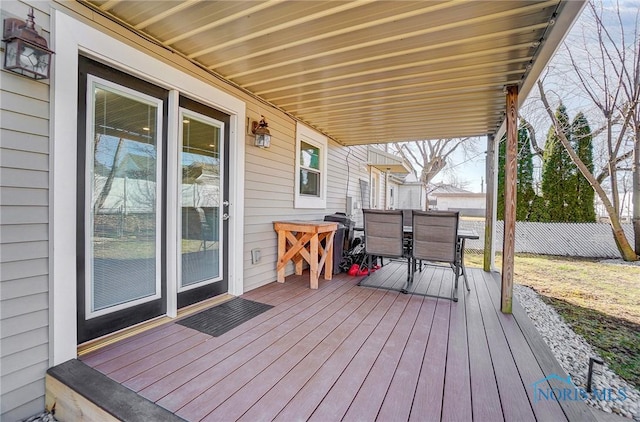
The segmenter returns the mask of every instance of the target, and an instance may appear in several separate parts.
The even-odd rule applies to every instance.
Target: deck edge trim
[[[156,421],[178,422],[184,420],[166,409],[143,397],[131,390],[112,380],[105,375],[76,359],[72,359],[48,369],[47,374],[97,406],[119,420],[129,422],[143,422],[151,420]]]

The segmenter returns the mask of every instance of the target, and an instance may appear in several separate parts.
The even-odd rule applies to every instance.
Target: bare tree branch
[[[414,141],[403,143],[393,143],[394,147],[399,154],[409,163],[416,176],[427,190],[427,196],[430,191],[429,187],[432,183],[435,177],[444,170],[451,155],[462,145],[471,138],[462,138],[460,139],[441,139]]]
[[[617,157],[615,161],[616,167],[618,163],[619,163],[633,157],[633,150],[631,150]],[[596,180],[600,183],[602,183],[608,176],[609,178],[609,169],[608,167],[604,167],[602,171],[602,172],[597,175]]]
[[[531,144],[535,154],[541,158],[543,157],[544,153],[544,149],[540,147],[536,136],[536,132],[532,124],[530,123],[524,118],[520,115],[520,119],[522,123],[527,129],[530,135]]]
[[[602,186],[596,179],[579,157],[571,145],[555,116],[549,104],[541,81],[539,80],[537,84],[541,100],[548,115],[551,120],[557,136],[573,162],[582,174],[589,182],[604,205],[610,218],[610,222],[616,243],[620,250],[623,259],[627,261],[637,261],[638,257],[630,245],[620,223],[619,214],[619,210],[617,204],[611,202]],[[612,184],[612,189],[615,185],[615,178]],[[616,174],[612,170],[611,174]]]

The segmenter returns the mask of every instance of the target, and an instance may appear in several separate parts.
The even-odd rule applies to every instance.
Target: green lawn
[[[529,286],[539,293],[544,301],[554,307],[570,326],[590,343],[607,362],[611,369],[636,387],[640,387],[640,266],[613,265],[601,263],[597,260],[589,259],[532,255],[521,255],[515,257],[514,283]],[[465,264],[470,267],[482,267],[482,254],[466,253]],[[496,268],[501,269],[501,255],[496,255]]]
[[[94,245],[94,253],[96,258],[121,259],[147,259],[155,257],[155,242],[135,239],[122,239],[100,238]],[[182,239],[182,253],[199,251],[202,247],[202,241],[196,240]],[[207,248],[217,247],[217,242],[207,241]]]

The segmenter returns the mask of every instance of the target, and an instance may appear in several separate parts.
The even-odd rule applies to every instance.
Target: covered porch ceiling
[[[478,1],[462,0],[440,1],[277,1],[149,1],[83,0],[82,3],[183,56],[324,133],[343,145],[373,144],[402,141],[487,135],[497,133],[505,116],[504,86],[518,84],[521,102],[529,94],[536,80],[582,9],[585,1]]]

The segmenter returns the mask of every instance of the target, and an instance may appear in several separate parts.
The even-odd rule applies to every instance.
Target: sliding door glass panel
[[[161,132],[161,102],[157,99],[90,75],[88,95],[88,133],[86,197],[88,202],[86,252],[87,261],[86,316],[90,318],[135,305],[160,297],[159,253],[160,225],[158,206],[160,184],[158,176]]]
[[[180,153],[181,173],[179,214],[181,223],[181,235],[179,264],[181,275],[179,290],[185,290],[221,279],[222,269],[222,232],[221,197],[223,182],[222,162],[219,158],[223,156],[222,145],[223,123],[188,110],[181,109],[181,149]]]

